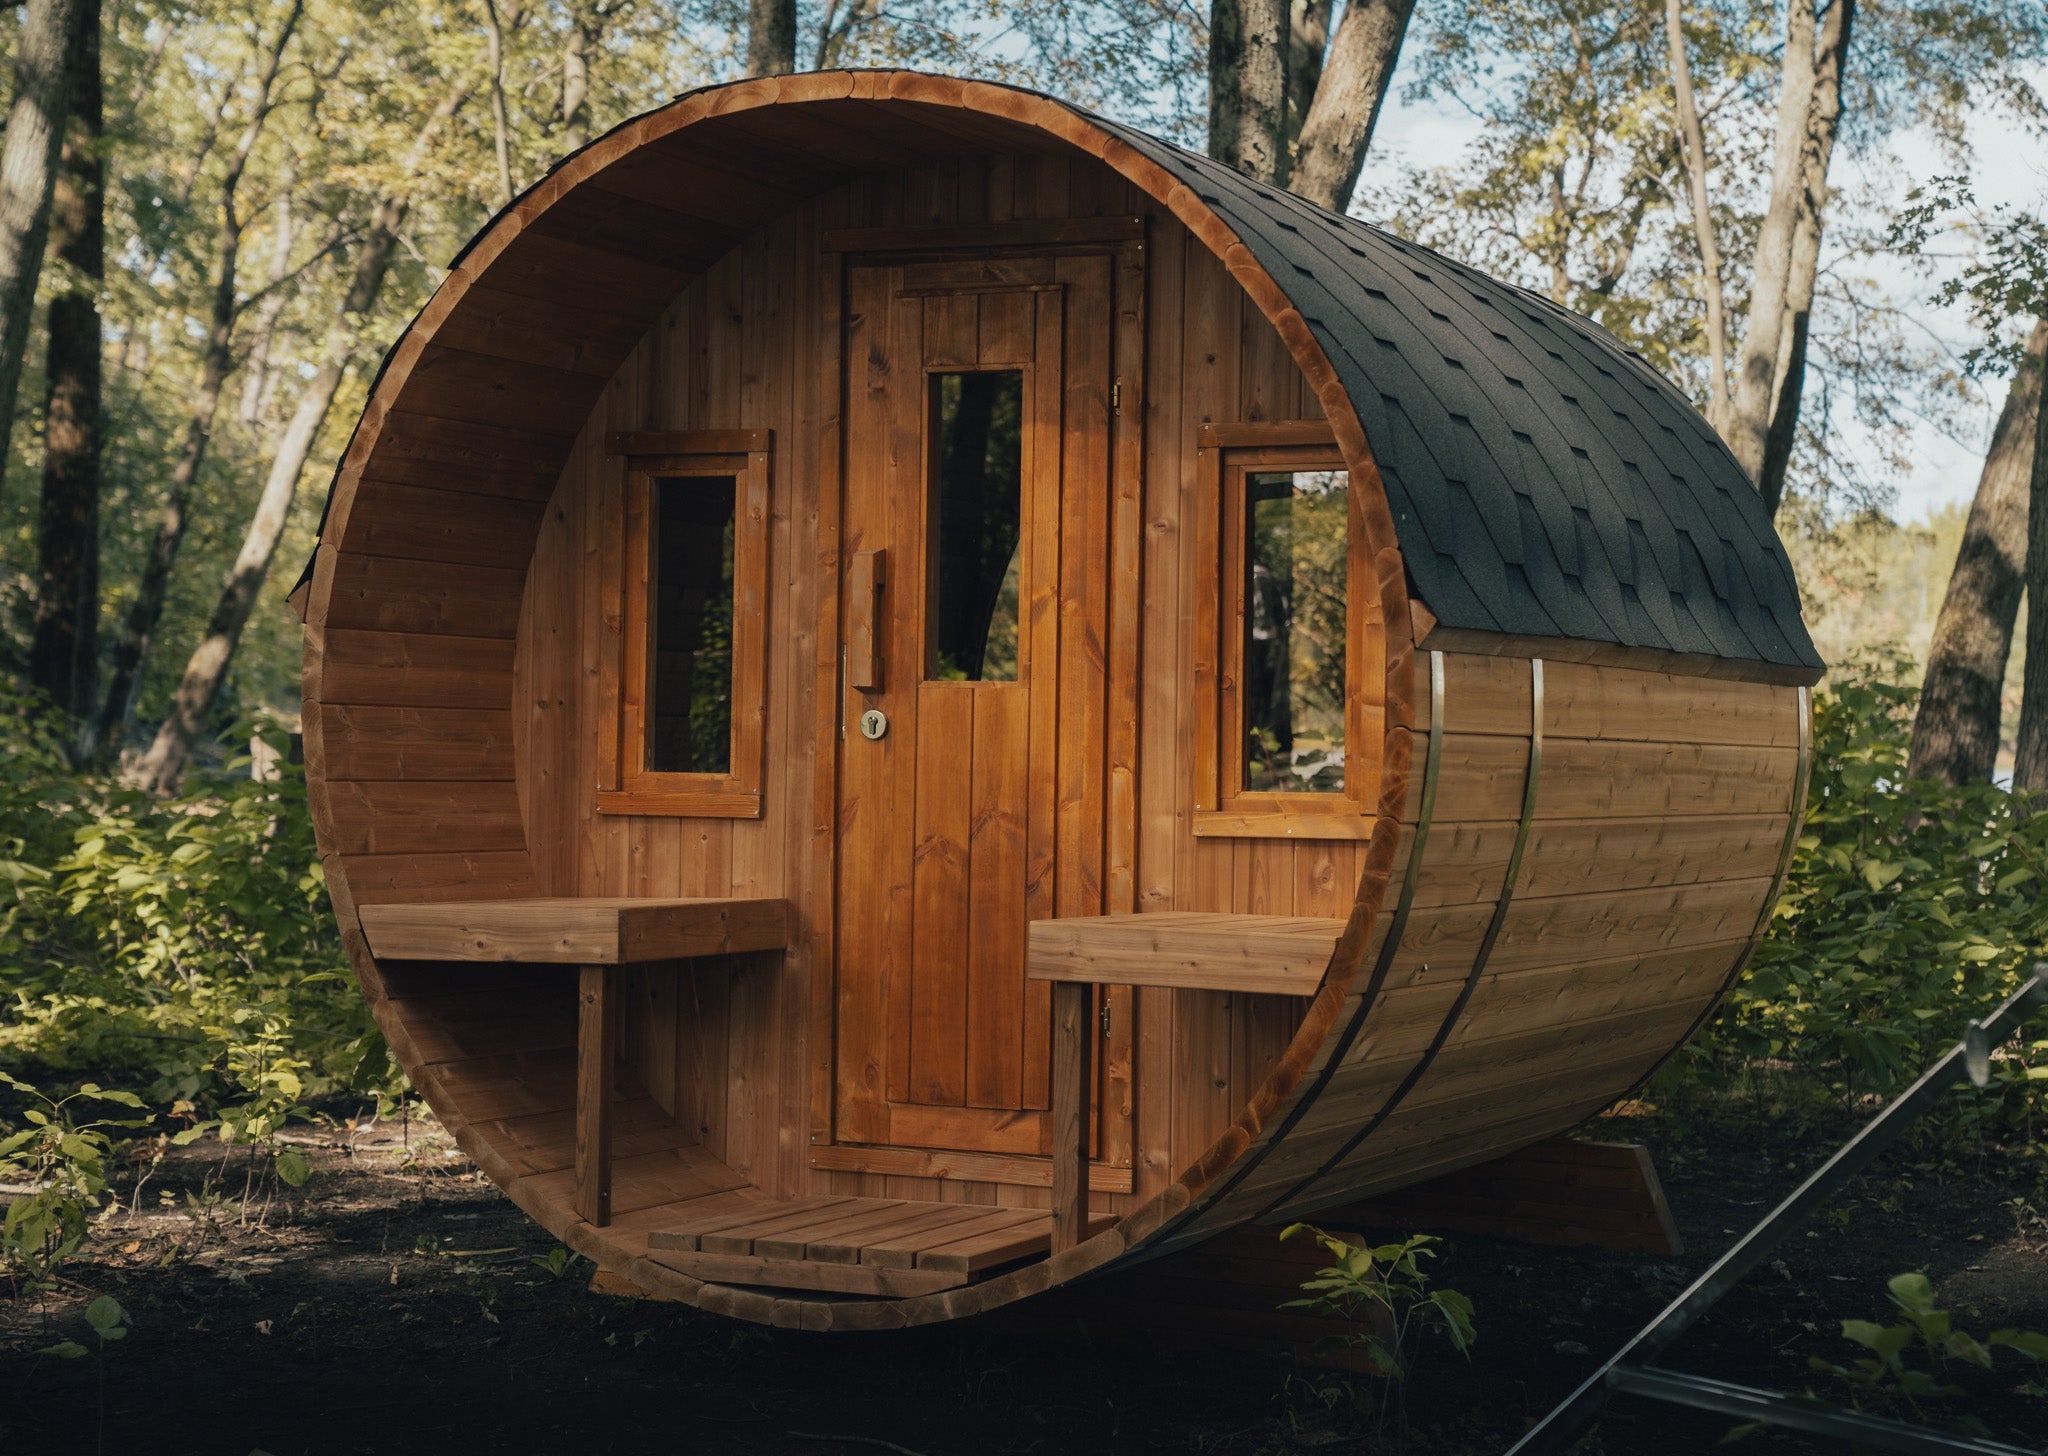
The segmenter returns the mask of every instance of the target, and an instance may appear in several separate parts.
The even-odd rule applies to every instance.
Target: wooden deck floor
[[[647,1237],[650,1260],[711,1282],[899,1296],[929,1293],[966,1284],[987,1271],[1049,1251],[1053,1223],[1047,1210],[844,1196],[819,1196],[783,1202],[738,1202],[711,1197],[669,1210],[675,1215]]]

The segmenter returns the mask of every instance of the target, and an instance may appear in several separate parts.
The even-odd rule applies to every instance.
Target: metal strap
[[[1495,909],[1457,998],[1447,1012],[1429,1046],[1372,1118],[1314,1172],[1260,1212],[1262,1218],[1296,1199],[1343,1162],[1390,1118],[1406,1097],[1424,1077],[1462,1017],[1487,966],[1511,906],[1533,820],[1541,776],[1545,703],[1543,659],[1531,659],[1532,712],[1529,759],[1518,826]],[[1411,864],[1409,884],[1404,887],[1404,902],[1419,876],[1420,852]]]
[[[1283,1141],[1328,1085],[1354,1043],[1376,1001],[1409,919],[1435,806],[1444,732],[1445,671],[1442,651],[1430,651],[1430,723],[1417,825],[1396,910],[1360,1002],[1339,1036],[1312,1086],[1297,1096],[1264,1145],[1269,1149]],[[1261,1160],[1241,1155],[1213,1196],[1190,1208],[1182,1217],[1191,1218],[1229,1197]]]

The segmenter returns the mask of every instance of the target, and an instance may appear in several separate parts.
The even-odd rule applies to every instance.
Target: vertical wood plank
[[[958,1107],[967,1104],[970,958],[975,948],[970,939],[970,866],[977,684],[928,682],[917,687],[919,746],[917,758],[911,893],[910,1036],[908,1045],[890,1058],[891,1097],[934,1106]]]
[[[971,815],[966,1087],[969,1106],[992,1108],[1032,1107],[1025,1094],[1025,1020],[1024,912],[1025,852],[1023,806],[1026,801],[1027,693],[1016,684],[980,684],[973,691]]]
[[[611,1186],[611,1136],[615,1080],[614,1057],[617,1040],[617,967],[606,965],[586,965],[579,968],[579,999],[576,1118],[576,1205],[578,1216],[594,1226],[605,1226],[610,1220]]]
[[[1062,982],[1053,986],[1053,1040],[1051,1138],[1053,1165],[1052,1206],[1052,1250],[1055,1254],[1078,1244],[1086,1223],[1088,1175],[1087,1131],[1093,988],[1085,984]]]

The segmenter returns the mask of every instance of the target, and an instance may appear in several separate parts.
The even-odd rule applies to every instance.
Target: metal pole
[[[1970,1025],[1963,1038],[1801,1184],[1608,1361],[1510,1449],[1507,1456],[1531,1456],[1550,1451],[1579,1430],[1604,1405],[1620,1366],[1649,1360],[1675,1340],[1770,1254],[1803,1216],[1842,1187],[1887,1148],[1950,1085],[1968,1075],[1981,1086],[1988,1075],[1988,1049],[2009,1039],[2036,1003],[2048,1003],[2048,963],[2038,963],[2030,980],[1989,1016]]]

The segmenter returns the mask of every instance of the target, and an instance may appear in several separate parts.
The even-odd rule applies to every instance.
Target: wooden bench
[[[1027,975],[1053,984],[1050,1117],[1053,1158],[1052,1252],[1078,1244],[1087,1222],[1090,1013],[1095,985],[1110,984],[1309,997],[1318,989],[1346,922],[1340,919],[1236,915],[1227,913],[1163,912],[1035,921],[1029,927]]]
[[[372,953],[380,959],[561,964],[576,967],[579,975],[576,1113],[576,1212],[591,1225],[610,1222],[612,1115],[619,1019],[618,966],[784,948],[788,937],[788,908],[785,900],[700,898],[661,899],[565,897],[362,906],[358,918]]]

